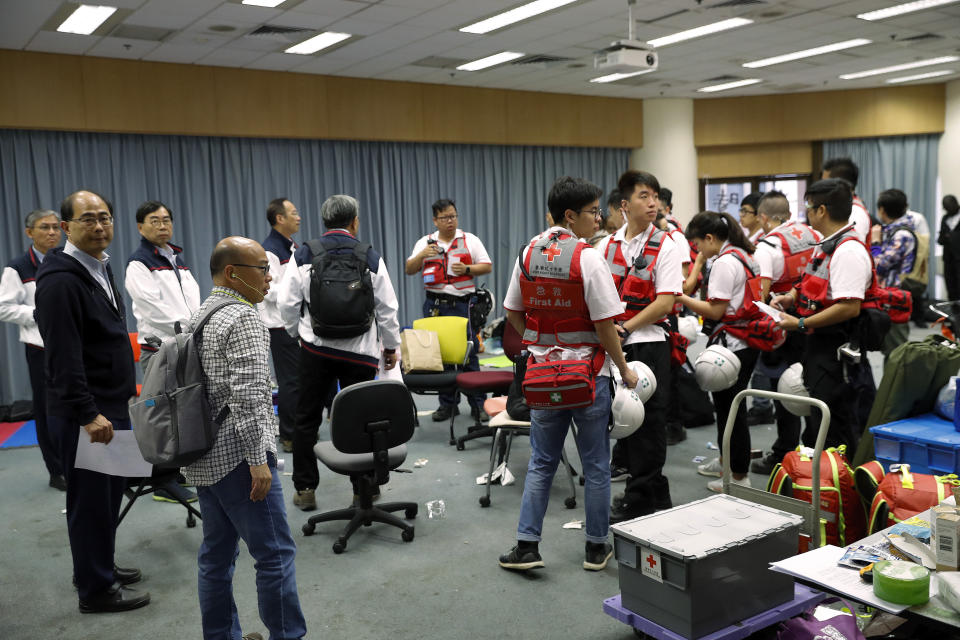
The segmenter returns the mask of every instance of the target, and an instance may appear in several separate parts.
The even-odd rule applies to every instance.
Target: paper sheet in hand
[[[80,431],[75,466],[109,475],[129,477],[149,477],[152,472],[152,465],[143,458],[132,430],[114,430],[111,442],[106,445],[102,443],[91,443],[89,434],[80,426]]]
[[[908,607],[880,599],[874,595],[872,585],[860,579],[858,571],[837,565],[838,560],[843,556],[845,549],[831,545],[827,545],[811,551],[770,564],[772,570],[804,579],[824,586],[833,591],[894,614],[904,611]]]
[[[766,314],[772,317],[775,321],[780,322],[782,319],[782,312],[779,310],[767,304],[760,301],[755,301],[754,304],[762,311]]]

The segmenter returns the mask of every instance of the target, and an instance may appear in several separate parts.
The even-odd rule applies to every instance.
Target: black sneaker
[[[621,482],[625,481],[629,476],[629,472],[626,468],[622,467],[616,466],[611,465],[610,471],[611,475],[611,482]]]
[[[586,542],[585,547],[585,558],[583,564],[584,570],[598,571],[603,570],[606,566],[608,561],[613,555],[613,548],[611,544],[607,543],[598,543]]]
[[[49,486],[56,489],[60,491],[66,491],[66,482],[64,476],[59,474],[51,474],[49,481]]]
[[[750,468],[751,472],[767,476],[771,474],[774,468],[782,460],[772,451],[762,458],[752,461]]]
[[[764,424],[771,424],[774,420],[774,413],[772,408],[754,410],[754,408],[749,409],[746,414],[746,422],[747,426],[752,426]]]
[[[675,445],[687,439],[687,435],[685,427],[679,424],[668,424],[666,430],[666,441],[668,446]]]
[[[488,415],[478,407],[472,407],[471,410],[471,415],[475,422],[476,423],[488,423],[490,419]]]
[[[544,567],[544,563],[538,551],[537,545],[520,547],[519,543],[517,546],[513,547],[509,553],[499,557],[499,564],[502,568],[514,570],[527,570]]]
[[[190,503],[195,502],[199,499],[195,493],[181,486],[175,482],[171,482],[161,488],[157,488],[154,492],[153,500],[157,501],[175,503],[185,502]]]
[[[459,415],[459,410],[457,406],[453,405],[441,405],[432,415],[432,420],[436,422],[441,422],[449,420],[452,416]]]

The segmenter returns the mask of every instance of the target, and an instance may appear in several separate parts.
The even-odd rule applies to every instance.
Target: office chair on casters
[[[358,498],[351,507],[312,516],[302,528],[304,535],[313,535],[317,523],[338,520],[350,520],[333,545],[333,551],[340,555],[345,549],[349,538],[361,525],[370,526],[374,521],[402,528],[401,538],[406,542],[414,540],[414,527],[392,513],[403,510],[406,519],[416,518],[418,507],[416,502],[394,502],[373,506],[372,500],[379,486],[388,482],[390,470],[395,469],[406,459],[406,443],[413,436],[415,409],[411,396],[402,382],[391,380],[378,380],[355,384],[343,389],[334,399],[331,424],[331,440],[317,443],[314,448],[317,458],[332,471],[350,477]]]
[[[441,372],[426,372],[422,373],[412,372],[403,374],[403,382],[410,393],[422,395],[439,395],[443,393],[455,394],[457,390],[457,377],[469,357],[472,344],[467,338],[467,319],[459,316],[437,316],[417,319],[413,323],[413,328],[435,332],[438,336],[441,349],[441,357],[444,365],[452,365],[454,369],[446,369]],[[449,444],[454,446],[457,442],[454,433],[455,412],[450,418],[449,427]]]

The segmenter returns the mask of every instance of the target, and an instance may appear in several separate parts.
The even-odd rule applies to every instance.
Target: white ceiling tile
[[[397,24],[405,21],[408,19],[424,13],[426,9],[418,7],[397,6],[393,5],[375,4],[357,13],[355,17],[362,20],[367,20],[383,22],[390,24]]]
[[[116,58],[139,59],[157,47],[161,43],[153,41],[108,37],[102,37],[100,41],[86,52],[87,55]]]
[[[354,0],[305,0],[294,7],[293,10],[329,16],[333,18],[340,18],[352,15],[361,11],[370,5]]]
[[[383,22],[364,20],[351,17],[340,20],[329,25],[326,30],[337,32],[349,33],[357,35],[373,35],[388,29],[392,26]]]
[[[218,48],[196,61],[197,64],[217,66],[234,67],[244,67],[265,54],[261,51],[230,48]]]
[[[142,26],[150,26],[169,29],[184,29],[219,5],[222,0],[150,0],[123,22],[130,24]]]
[[[58,0],[34,0],[30,2],[19,2],[12,8],[13,0],[2,0],[2,9],[3,19],[0,23],[0,48],[13,49],[21,49],[28,43],[36,32],[57,9],[62,3]]]
[[[190,64],[196,62],[210,53],[216,48],[216,45],[211,45],[189,44],[169,42],[162,44],[146,55],[142,59],[151,61],[177,63]]]
[[[206,20],[214,23],[235,24],[256,25],[267,23],[273,18],[281,14],[281,10],[251,5],[238,4],[226,2],[221,4],[204,16]]]
[[[319,14],[293,10],[289,10],[280,15],[270,20],[269,24],[273,25],[311,29],[320,30],[325,30],[327,26],[335,22],[337,18]]]
[[[299,56],[293,54],[279,53],[269,53],[246,65],[245,68],[279,71],[289,71],[303,63]]]
[[[79,55],[83,54],[97,43],[100,37],[48,31],[37,31],[25,48],[31,51]]]

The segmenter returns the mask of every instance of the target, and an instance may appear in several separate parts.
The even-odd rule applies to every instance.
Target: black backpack
[[[375,307],[374,290],[367,255],[371,245],[364,243],[356,243],[351,250],[347,247],[337,250],[329,251],[320,241],[314,240],[306,243],[313,255],[310,286],[310,301],[309,308],[312,319],[312,328],[315,335],[324,338],[349,338],[359,336],[368,331],[375,317]]]

